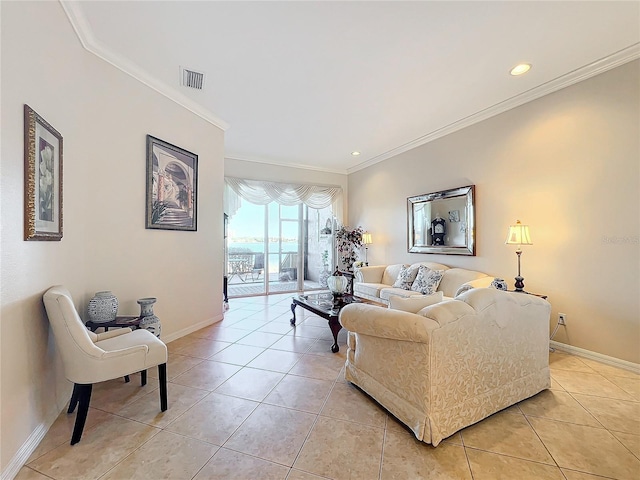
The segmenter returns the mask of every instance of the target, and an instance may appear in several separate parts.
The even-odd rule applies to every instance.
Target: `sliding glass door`
[[[257,295],[266,293],[265,280],[267,276],[266,263],[266,255],[267,247],[265,230],[266,222],[266,211],[264,206],[244,202],[241,206],[229,220],[228,224],[227,247],[227,270],[228,292],[230,297],[250,295]]]
[[[303,258],[304,254],[301,241],[300,223],[300,215],[303,205],[289,206],[283,206],[273,202],[268,205],[269,265],[269,292],[288,292],[301,290],[299,283],[299,260]]]
[[[302,204],[291,206],[285,206],[273,201],[267,205],[256,205],[243,200],[241,207],[229,218],[227,258],[228,284],[229,297],[292,292],[326,288],[326,281],[333,263],[333,216],[331,208],[313,209]]]

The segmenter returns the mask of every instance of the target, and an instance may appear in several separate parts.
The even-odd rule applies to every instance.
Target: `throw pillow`
[[[411,290],[419,292],[428,295],[435,293],[443,276],[444,270],[433,270],[423,265],[420,265],[416,278],[411,286]]]
[[[418,272],[418,268],[412,268],[409,266],[402,266],[400,271],[396,280],[392,286],[395,288],[401,288],[409,291],[415,279]]]
[[[439,291],[431,295],[422,296],[415,296],[406,298],[395,295],[391,295],[389,298],[389,309],[399,310],[412,313],[415,313],[426,307],[443,301],[443,292]]]
[[[507,290],[507,284],[505,280],[497,277],[491,282],[490,287],[501,290]]]
[[[466,284],[463,284],[459,287],[454,296],[455,297],[459,296],[460,295],[465,292],[474,288],[473,286],[465,283]]]

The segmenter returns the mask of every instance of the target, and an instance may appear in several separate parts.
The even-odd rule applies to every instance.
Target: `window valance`
[[[260,205],[265,205],[274,201],[286,206],[292,206],[302,203],[312,208],[321,209],[332,205],[336,206],[342,200],[342,188],[334,186],[324,186],[318,185],[285,183],[243,179],[234,177],[225,177],[225,208],[231,217],[240,206],[239,198]]]

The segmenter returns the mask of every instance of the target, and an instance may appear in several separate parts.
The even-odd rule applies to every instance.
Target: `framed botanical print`
[[[153,229],[197,231],[197,188],[198,156],[181,148],[147,134],[147,169],[146,192],[146,229]]]
[[[24,111],[24,240],[44,240],[61,241],[63,234],[63,139],[60,133],[25,103]]]

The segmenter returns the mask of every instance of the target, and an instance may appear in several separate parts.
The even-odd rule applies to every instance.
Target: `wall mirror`
[[[408,252],[413,253],[422,253],[468,255],[475,255],[475,216],[474,207],[475,187],[469,186],[409,197],[407,202],[408,214]]]

